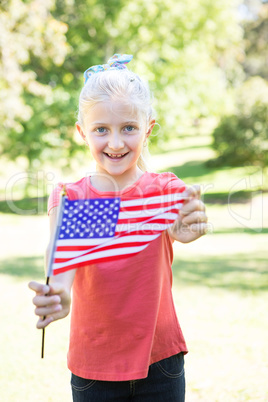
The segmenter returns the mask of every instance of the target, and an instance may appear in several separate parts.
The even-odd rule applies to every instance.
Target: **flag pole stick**
[[[57,223],[53,236],[53,241],[52,246],[50,250],[48,261],[47,274],[46,281],[46,285],[49,285],[49,279],[52,274],[53,269],[52,268],[54,259],[54,255],[56,247],[56,243],[60,229],[61,220],[62,220],[64,202],[66,197],[67,193],[65,185],[64,185],[60,195],[59,212],[58,210]],[[45,328],[43,328],[42,331],[41,358],[43,359],[44,358],[44,354],[45,332]],[[44,315],[43,320],[45,320],[46,316],[45,317]]]
[[[41,353],[41,357],[43,360],[44,356],[44,350],[45,334],[45,328],[43,328],[42,331],[42,340]],[[47,276],[46,281],[46,285],[49,285],[49,276]],[[47,317],[45,316],[44,315],[43,320]]]

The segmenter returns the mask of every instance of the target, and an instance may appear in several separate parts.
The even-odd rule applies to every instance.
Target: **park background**
[[[187,401],[268,401],[267,253],[268,227],[267,189],[268,133],[268,2],[259,0],[195,0],[187,2],[180,0],[84,0],[2,0],[0,6],[0,226],[0,323],[0,400],[5,402],[34,401],[71,401],[68,371],[66,367],[66,353],[68,346],[69,318],[51,325],[46,332],[45,359],[40,360],[41,332],[35,329],[36,320],[31,302],[32,294],[27,288],[28,281],[33,279],[44,281],[43,255],[48,240],[47,197],[58,181],[74,181],[90,173],[92,166],[90,154],[74,130],[79,92],[83,84],[83,71],[91,65],[104,63],[113,53],[126,53],[135,55],[130,68],[148,80],[154,93],[158,127],[150,141],[150,169],[158,171],[172,171],[189,184],[200,183],[209,219],[209,234],[190,244],[176,244],[174,264],[174,296],[179,318],[190,352],[186,357]]]

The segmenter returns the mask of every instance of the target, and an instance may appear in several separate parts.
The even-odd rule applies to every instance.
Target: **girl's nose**
[[[112,133],[110,138],[109,139],[108,145],[110,149],[117,150],[122,149],[124,147],[124,143],[119,133]]]

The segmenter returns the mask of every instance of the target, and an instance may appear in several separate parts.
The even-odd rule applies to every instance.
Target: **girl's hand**
[[[207,224],[208,219],[205,211],[205,207],[204,203],[200,200],[201,195],[200,186],[196,185],[187,188],[187,198],[180,210],[178,217],[171,228],[168,229],[170,236],[175,240],[179,241],[183,243],[187,243],[197,239],[206,233],[208,229]]]
[[[40,317],[36,325],[38,329],[44,328],[52,322],[65,317],[69,314],[71,301],[70,292],[62,283],[55,282],[50,285],[44,285],[33,281],[28,284],[29,288],[35,292],[36,294],[33,299],[33,303],[36,307],[35,310],[35,314]],[[47,318],[43,319],[44,315]]]

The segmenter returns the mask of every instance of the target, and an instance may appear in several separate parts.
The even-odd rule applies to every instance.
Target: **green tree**
[[[233,104],[232,114],[228,114],[222,118],[218,126],[213,133],[213,147],[218,153],[218,157],[215,161],[210,161],[209,164],[221,166],[226,164],[235,166],[253,164],[264,166],[268,165],[267,151],[268,149],[268,131],[267,127],[268,117],[268,72],[267,68],[268,46],[268,5],[267,1],[251,0],[246,0],[242,10],[244,34],[243,40],[244,48],[244,53],[241,59],[241,67],[243,68],[242,83],[232,88]]]
[[[136,56],[134,62],[135,70],[149,79],[154,90],[159,121],[164,130],[166,136],[184,134],[187,125],[197,118],[213,115],[219,115],[226,106],[226,90],[228,78],[232,70],[238,68],[237,55],[240,51],[239,43],[242,37],[242,31],[237,20],[237,1],[231,0],[220,2],[205,0],[190,2],[171,0],[166,1],[156,0],[146,1],[138,0],[134,2],[128,2],[121,10],[111,31],[118,49],[122,52],[125,48]],[[223,65],[223,59],[230,61]]]
[[[268,128],[267,124],[268,120],[268,83],[263,79],[259,77],[253,77],[246,81],[236,93],[237,99],[236,101],[237,109],[235,114],[224,116],[221,120],[219,126],[213,131],[213,148],[217,151],[219,156],[216,160],[209,162],[209,165],[219,166],[226,165],[236,166],[247,165],[258,165],[263,167],[268,165]]]
[[[257,12],[254,18],[248,19],[243,22],[244,33],[245,49],[245,57],[243,63],[243,67],[247,77],[254,76],[258,75],[268,80],[268,70],[267,66],[268,54],[268,2],[260,4]]]
[[[65,36],[68,26],[62,22],[55,19],[51,13],[54,1],[44,2],[34,0],[26,2],[19,0],[10,0],[1,4],[0,25],[0,87],[1,91],[0,112],[1,129],[0,134],[2,152],[12,159],[22,155],[28,159],[30,168],[33,161],[38,159],[42,148],[46,145],[46,140],[42,138],[42,133],[49,134],[45,127],[50,125],[49,121],[53,115],[48,111],[58,93],[53,90],[52,82],[45,82],[42,78],[45,71],[53,71],[53,66],[61,66],[69,49]]]
[[[50,0],[50,2],[11,0],[2,5],[0,38],[7,38],[1,41],[0,49],[1,55],[0,84],[4,95],[0,101],[0,120],[5,124],[0,133],[5,154],[13,159],[22,154],[29,160],[29,166],[37,167],[43,160],[55,158],[67,164],[70,156],[79,148],[73,136],[78,94],[83,83],[83,72],[88,66],[103,63],[114,53],[130,53],[136,56],[129,67],[148,79],[155,94],[158,121],[164,128],[165,136],[178,135],[185,131],[185,124],[197,118],[222,114],[226,107],[228,98],[226,91],[229,83],[235,81],[240,74],[239,60],[242,31],[237,19],[237,7],[241,0],[227,0],[220,2],[209,0],[197,0],[191,3],[180,0],[151,0],[147,1],[117,0]]]

